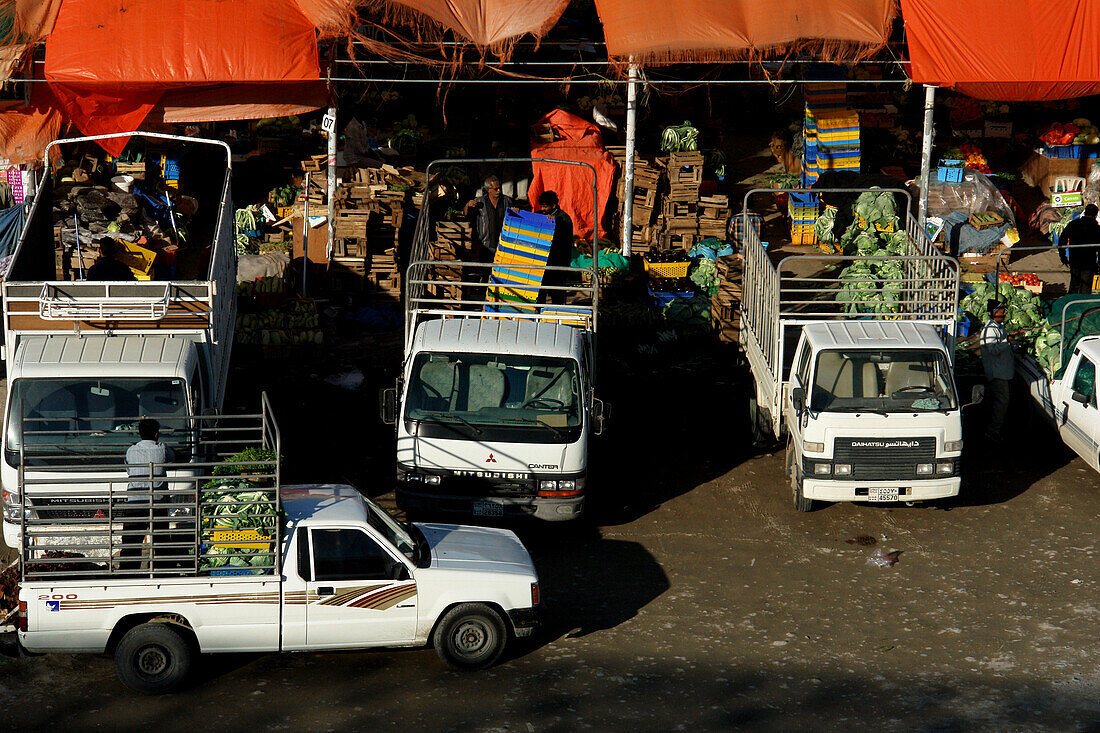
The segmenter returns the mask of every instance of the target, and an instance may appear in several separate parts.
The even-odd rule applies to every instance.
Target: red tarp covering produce
[[[1072,98],[1100,94],[1100,0],[1070,0],[1055,3],[1024,0],[1007,3],[1002,0],[901,0],[911,61],[911,76],[915,82],[949,87],[973,97],[1005,101],[1033,101]],[[987,19],[988,25],[975,25],[975,19]]]
[[[665,62],[681,60],[719,60],[772,52],[811,51],[823,60],[851,60],[865,57],[885,44],[895,11],[894,0],[775,0],[765,3],[748,0],[699,0],[671,3],[666,0],[595,0],[603,26],[608,54],[621,61],[633,57],[640,62]]]
[[[598,194],[598,209],[594,220],[600,227],[599,235],[603,237],[602,219],[610,194],[615,171],[615,160],[603,146],[601,132],[597,126],[562,110],[555,110],[536,122],[536,126],[549,125],[560,139],[533,147],[530,155],[534,158],[546,158],[587,163],[595,168]],[[537,196],[544,190],[554,191],[559,197],[560,206],[573,220],[575,236],[590,239],[594,228],[593,211],[592,172],[588,167],[534,162],[533,177],[528,193],[532,208],[538,211]]]

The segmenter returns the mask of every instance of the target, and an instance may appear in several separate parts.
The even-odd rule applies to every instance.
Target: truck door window
[[[810,349],[807,344],[803,344],[802,350],[799,356],[797,366],[796,373],[800,386],[805,387],[808,385],[808,375],[810,360]]]
[[[376,541],[364,532],[357,529],[313,529],[312,533],[314,581],[386,579],[395,560],[378,545]]]
[[[300,527],[297,531],[297,572],[301,579],[307,581],[311,580],[310,565],[309,540],[309,533],[307,529]]]
[[[1073,380],[1073,391],[1086,395],[1088,399],[1089,404],[1096,405],[1095,382],[1095,366],[1087,357],[1082,356]]]

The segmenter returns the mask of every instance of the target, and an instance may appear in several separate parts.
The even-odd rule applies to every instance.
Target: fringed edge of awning
[[[621,73],[633,63],[642,66],[662,66],[688,62],[717,63],[736,61],[781,62],[796,56],[809,55],[824,63],[854,64],[871,58],[887,46],[886,42],[861,42],[838,39],[801,39],[796,41],[762,47],[749,46],[736,48],[673,49],[649,50],[626,55],[612,54],[609,48],[609,58],[613,68]]]

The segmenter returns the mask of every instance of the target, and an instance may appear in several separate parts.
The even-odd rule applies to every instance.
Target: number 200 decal
[[[38,595],[38,600],[74,600],[78,598],[77,594],[55,594],[51,595],[47,594]]]

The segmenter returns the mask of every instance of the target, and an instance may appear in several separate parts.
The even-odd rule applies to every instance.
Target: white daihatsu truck
[[[787,463],[793,503],[798,511],[810,511],[815,500],[832,501],[913,502],[954,496],[959,493],[962,440],[960,406],[955,389],[952,360],[957,307],[958,263],[938,252],[911,219],[904,254],[892,256],[791,255],[774,263],[751,227],[746,227],[741,341],[756,385],[750,399],[750,416],[755,438],[787,436]],[[870,264],[860,269],[858,296],[844,289],[834,270],[857,262],[890,262],[891,277],[876,277]]]

